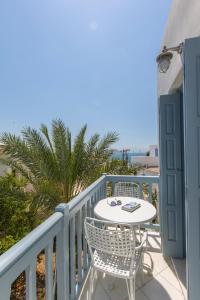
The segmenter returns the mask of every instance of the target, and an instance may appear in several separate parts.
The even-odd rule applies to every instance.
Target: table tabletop
[[[103,220],[108,221],[119,223],[124,223],[132,225],[140,225],[150,221],[155,218],[156,214],[156,210],[154,206],[150,203],[147,201],[138,198],[128,197],[108,197],[110,198],[106,198],[99,201],[94,208],[94,212],[95,216],[96,217]],[[136,202],[140,204],[141,205],[139,208],[132,212],[128,212],[122,209],[121,206],[131,202]],[[123,205],[110,206],[109,203],[113,200],[121,200],[122,204]]]

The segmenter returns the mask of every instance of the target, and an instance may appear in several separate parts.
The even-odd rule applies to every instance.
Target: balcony
[[[181,282],[181,279],[177,273],[178,270],[182,276],[185,272],[185,262],[182,260],[174,260],[169,257],[163,257],[160,247],[161,247],[161,241],[159,233],[151,231],[148,240],[149,242],[147,251],[144,256],[144,262],[143,275],[138,272],[136,279],[136,300],[168,300],[172,299],[177,300],[182,300],[186,299],[186,291],[185,284],[186,286],[185,277]],[[94,287],[93,300],[128,300],[127,290],[126,285],[124,280],[114,278],[107,276],[102,276],[99,272],[98,277],[94,282]],[[79,300],[88,300],[89,288],[89,284],[86,280],[81,294]]]
[[[76,197],[67,204],[61,204],[55,209],[55,213],[43,223],[0,257],[0,299],[4,300],[11,299],[29,299],[34,300],[39,299],[54,300],[52,299],[65,300],[87,300],[88,294],[88,276],[90,268],[90,258],[86,241],[84,236],[83,225],[85,216],[94,216],[94,207],[98,201],[112,194],[116,182],[134,182],[138,189],[139,197],[147,201],[154,202],[157,208],[157,217],[152,224],[144,224],[144,226],[149,232],[149,237],[144,264],[144,279],[139,273],[136,280],[136,300],[158,299],[166,300],[173,299],[177,300],[186,298],[185,284],[184,279],[179,274],[183,274],[184,266],[184,261],[178,260],[173,260],[169,257],[163,257],[161,251],[161,244],[159,220],[159,177],[155,176],[114,176],[105,174]],[[126,287],[123,281],[99,275],[94,282],[94,287],[93,300],[128,299]],[[39,287],[38,278],[38,257],[44,261],[44,278],[43,291],[45,296],[39,296],[38,291]],[[23,282],[23,287],[22,295],[15,297],[12,292],[12,288],[13,284],[20,275]],[[156,189],[157,200],[154,198]]]

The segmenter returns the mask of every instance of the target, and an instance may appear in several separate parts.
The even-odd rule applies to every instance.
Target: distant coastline
[[[128,152],[127,154],[129,163],[131,161],[131,157],[134,156],[146,156],[146,153],[142,152]],[[122,160],[123,158],[123,153],[119,151],[114,150],[111,158],[113,159],[117,159]]]

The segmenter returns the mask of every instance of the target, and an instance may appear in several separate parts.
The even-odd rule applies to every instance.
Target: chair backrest
[[[139,185],[138,185],[134,183],[126,182],[117,182],[116,184],[115,182],[114,192],[114,196],[119,196],[134,197],[139,198]]]
[[[85,227],[86,241],[87,239],[91,254],[95,250],[100,251],[104,253],[116,255],[126,257],[131,257],[134,255],[134,251],[136,242],[136,235],[134,227],[127,226],[122,229],[117,224],[113,224],[95,219],[91,218],[86,218],[84,223]]]

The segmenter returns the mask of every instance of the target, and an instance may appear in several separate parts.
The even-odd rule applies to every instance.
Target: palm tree
[[[21,131],[22,137],[7,133],[3,133],[0,140],[4,145],[4,152],[7,158],[4,162],[14,169],[30,183],[33,191],[33,199],[32,203],[36,208],[42,207],[50,209],[54,208],[59,202],[67,202],[75,196],[86,187],[101,174],[104,165],[112,153],[110,146],[119,139],[116,132],[109,132],[101,139],[99,134],[94,134],[86,143],[85,138],[87,126],[82,127],[72,144],[71,132],[65,125],[61,119],[52,121],[51,135],[46,125],[42,124],[39,131],[28,127]]]

